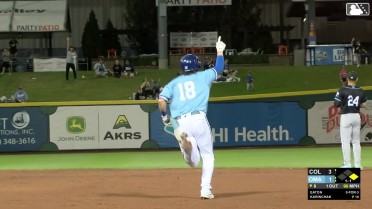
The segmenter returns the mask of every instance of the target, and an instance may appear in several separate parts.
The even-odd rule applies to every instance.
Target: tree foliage
[[[110,49],[114,49],[116,50],[118,55],[120,55],[122,50],[118,35],[117,30],[113,25],[112,21],[110,19],[107,21],[106,28],[106,29],[102,35],[103,45],[103,49],[106,51]]]
[[[84,56],[88,58],[95,58],[99,56],[102,52],[101,40],[100,31],[97,20],[95,14],[93,10],[92,9],[89,15],[89,18],[84,28],[84,30],[82,36],[82,41],[81,43]]]
[[[158,48],[157,35],[157,8],[155,5],[155,1],[143,0],[134,0],[132,1],[125,1],[126,6],[127,10],[125,16],[125,20],[127,24],[127,30],[131,31],[128,35],[128,41],[131,48],[137,49],[141,53],[156,53]]]
[[[263,36],[264,31],[260,30],[261,25],[261,21],[260,17],[261,13],[261,9],[257,7],[259,6],[253,1],[235,0],[231,6],[227,8],[228,15],[225,16],[224,21],[224,26],[228,25],[229,31],[228,31],[230,38],[230,44],[235,48],[239,50],[246,48],[252,48],[256,50],[264,47],[257,45],[257,40]]]

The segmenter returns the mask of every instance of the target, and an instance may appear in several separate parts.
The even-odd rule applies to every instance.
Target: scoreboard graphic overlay
[[[308,200],[361,200],[361,189],[360,191],[361,175],[360,168],[308,168],[307,182],[308,184]]]

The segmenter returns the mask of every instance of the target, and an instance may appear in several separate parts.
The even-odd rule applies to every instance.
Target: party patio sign
[[[66,0],[58,0],[54,1],[0,1],[0,32],[41,32],[62,31],[66,30],[65,24],[66,20],[66,11],[67,5]]]

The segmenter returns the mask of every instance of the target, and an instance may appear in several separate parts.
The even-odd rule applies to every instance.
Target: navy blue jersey
[[[246,79],[247,83],[253,83],[253,75],[252,74],[248,74]]]
[[[352,86],[348,85],[340,88],[338,92],[336,94],[334,100],[334,105],[341,108],[341,114],[355,113],[359,113],[361,104],[365,103],[367,101],[367,97],[365,96],[364,91],[360,88],[356,86]]]

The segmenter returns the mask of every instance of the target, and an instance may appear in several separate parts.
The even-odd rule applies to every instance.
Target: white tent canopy
[[[0,1],[0,32],[45,32],[62,31],[66,31],[66,14],[67,4],[66,0],[50,0],[48,1]]]

